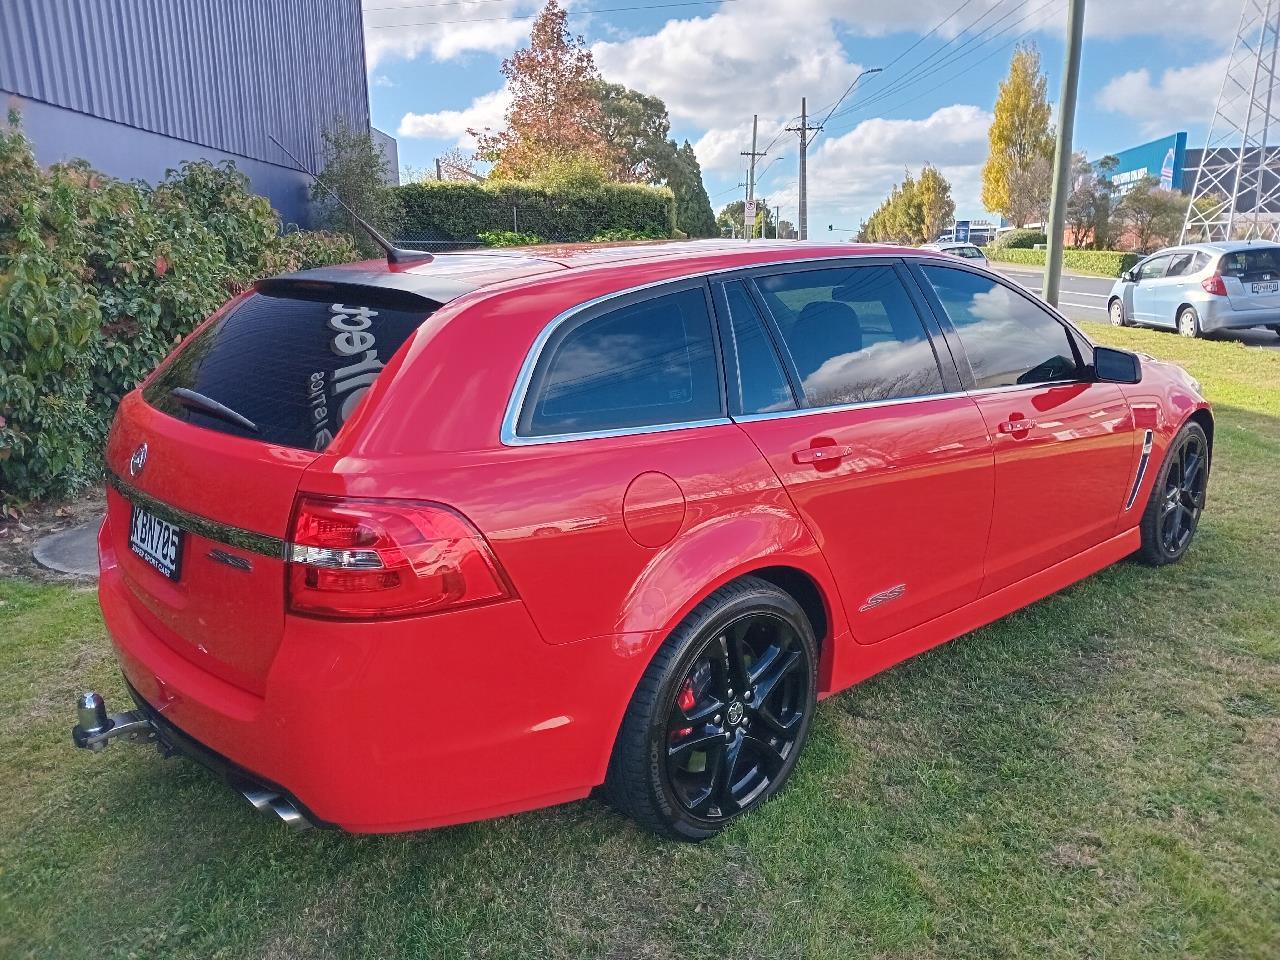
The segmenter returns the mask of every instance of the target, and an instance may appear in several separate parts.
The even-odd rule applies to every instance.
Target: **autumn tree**
[[[926,163],[917,179],[907,170],[903,182],[894,185],[888,196],[860,227],[856,238],[862,242],[885,242],[916,245],[934,240],[953,219],[955,210],[950,184],[937,168]]]
[[[1047,79],[1041,68],[1040,54],[1034,44],[1020,44],[1015,51],[1007,78],[1000,83],[989,135],[990,153],[982,173],[982,200],[986,209],[1004,214],[1017,228],[1046,218],[1051,193],[1053,137],[1050,128],[1051,111],[1047,98]]]
[[[566,10],[555,0],[549,0],[532,25],[529,46],[518,50],[503,62],[501,69],[513,97],[505,116],[506,128],[499,132],[470,130],[477,143],[477,157],[493,164],[492,175],[510,179],[536,179],[546,164],[580,158],[606,171],[614,170],[618,161],[604,134],[604,113],[596,90],[601,78],[582,37],[569,34]]]

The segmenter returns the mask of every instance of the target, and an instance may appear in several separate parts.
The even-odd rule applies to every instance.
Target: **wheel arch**
[[[1207,439],[1210,468],[1212,467],[1212,462],[1214,442],[1214,419],[1210,410],[1206,407],[1201,407],[1192,412],[1184,421],[1183,425],[1194,422],[1198,424],[1204,431]]]

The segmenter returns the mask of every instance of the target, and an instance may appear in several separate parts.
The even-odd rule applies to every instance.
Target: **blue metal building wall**
[[[0,91],[18,97],[27,131],[42,163],[82,156],[111,175],[155,180],[180,159],[233,159],[289,221],[306,222],[306,182],[268,138],[273,134],[307,162],[318,166],[324,129],[337,121],[365,131],[369,119],[360,0],[0,0]]]

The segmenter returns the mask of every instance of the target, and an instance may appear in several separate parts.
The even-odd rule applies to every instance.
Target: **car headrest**
[[[847,304],[834,301],[816,301],[808,304],[802,309],[795,323],[789,345],[802,379],[813,373],[830,357],[860,351],[863,345],[862,332],[857,312]]]

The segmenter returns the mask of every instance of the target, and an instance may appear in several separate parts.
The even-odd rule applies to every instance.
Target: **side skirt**
[[[837,660],[844,669],[838,669],[829,693],[838,692],[917,654],[992,622],[1083,579],[1135,552],[1140,547],[1141,535],[1138,527],[1134,527],[1090,549],[957,609],[872,646],[859,647],[853,656],[847,652]]]

